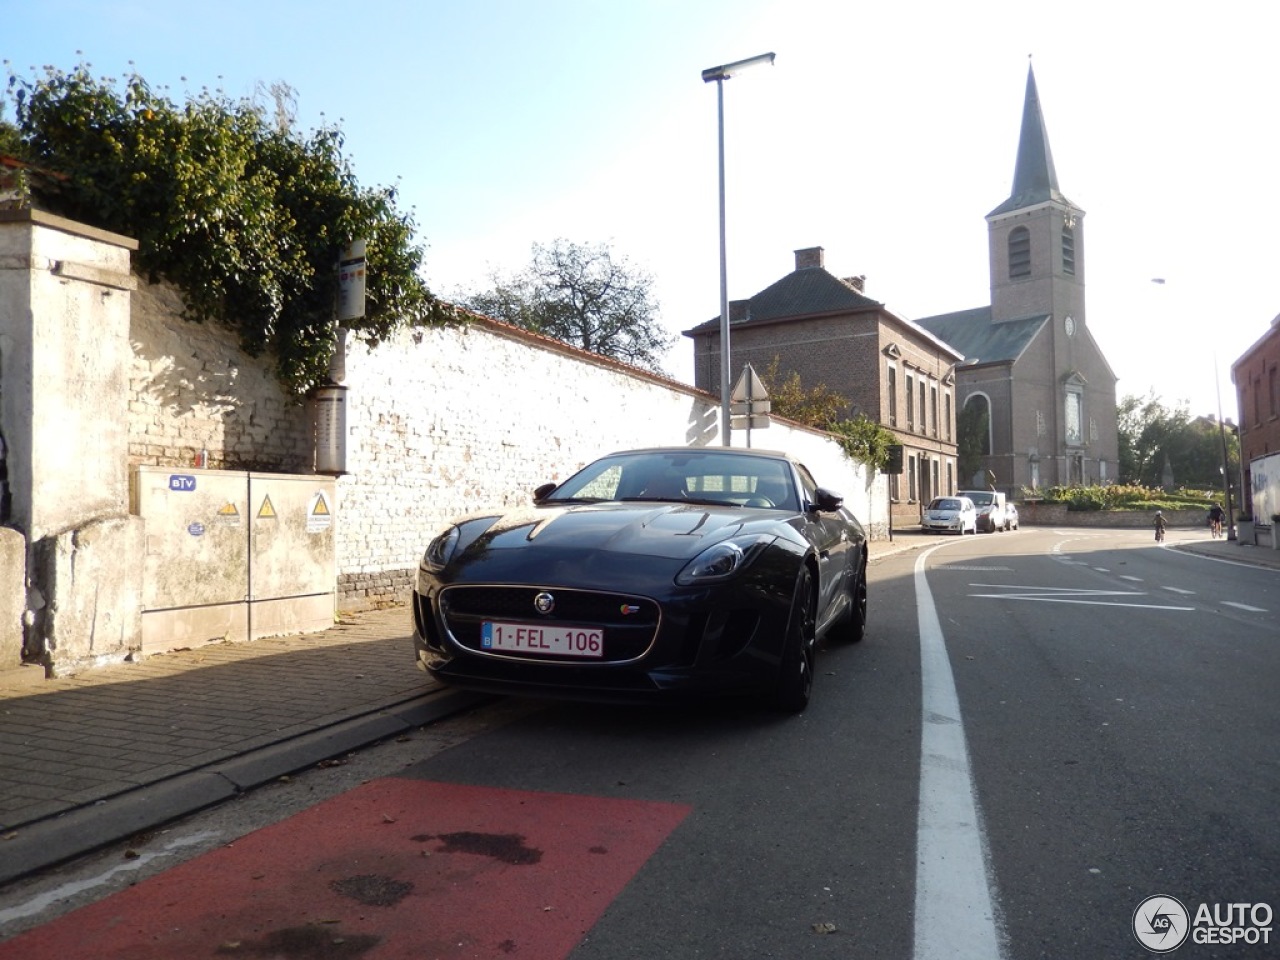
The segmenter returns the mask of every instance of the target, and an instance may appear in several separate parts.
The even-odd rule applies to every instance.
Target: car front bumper
[[[567,598],[576,589],[553,585],[505,585],[499,589],[514,592],[515,602],[491,610],[483,604],[472,605],[466,617],[458,615],[459,604],[450,600],[470,590],[492,590],[495,585],[444,585],[421,575],[413,598],[414,642],[417,666],[445,684],[481,692],[609,702],[635,702],[744,693],[763,694],[775,688],[790,609],[790,590],[781,590],[773,580],[747,578],[735,585],[678,588],[666,580],[661,597],[633,592],[607,597],[619,606],[642,606],[644,621],[620,628],[616,617],[596,620],[574,619],[571,611],[565,623],[604,629],[604,655],[598,659],[518,654],[482,650],[477,627],[487,619],[535,624],[557,622],[537,617],[531,605],[522,604],[523,594],[545,591]]]

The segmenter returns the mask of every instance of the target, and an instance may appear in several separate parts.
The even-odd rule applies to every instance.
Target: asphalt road
[[[142,865],[119,847],[2,893],[0,919],[31,932],[0,944],[0,958],[184,956],[390,957],[757,958],[1134,958],[1154,956],[1134,936],[1135,912],[1148,896],[1175,897],[1188,907],[1280,902],[1280,733],[1277,709],[1280,574],[1181,554],[1149,542],[1147,533],[1025,531],[944,541],[873,565],[870,626],[862,644],[822,651],[812,706],[799,718],[737,705],[661,710],[506,701],[253,794],[176,825],[138,848],[164,853]],[[1275,945],[1198,943],[1189,938],[1178,958],[1271,956]]]

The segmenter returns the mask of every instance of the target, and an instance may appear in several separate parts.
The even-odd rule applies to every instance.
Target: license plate
[[[603,630],[599,629],[495,622],[482,622],[481,645],[484,650],[497,650],[537,655],[563,655],[583,657],[603,657]]]

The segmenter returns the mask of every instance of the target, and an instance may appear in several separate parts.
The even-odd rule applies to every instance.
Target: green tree
[[[495,272],[491,277],[491,289],[462,295],[460,302],[471,310],[593,352],[656,372],[662,372],[662,357],[676,341],[658,321],[658,306],[653,296],[653,277],[631,265],[625,257],[616,256],[607,244],[579,244],[560,239],[548,246],[534,243],[531,263],[521,271],[505,277]]]
[[[769,393],[772,413],[833,434],[847,457],[877,470],[884,470],[888,464],[890,446],[898,442],[896,435],[881,424],[860,413],[851,419],[845,415],[852,405],[847,398],[822,383],[807,389],[796,371],[792,371],[784,377],[779,372],[780,358],[775,356],[767,369],[761,376]]]
[[[293,92],[284,85],[273,86],[274,113],[251,101],[203,91],[180,106],[152,90],[140,76],[96,80],[83,65],[65,73],[49,67],[37,78],[10,74],[4,100],[14,108],[18,158],[66,178],[33,178],[32,200],[47,210],[138,240],[137,267],[149,280],[169,280],[183,292],[188,320],[218,322],[235,330],[249,355],[271,354],[280,380],[298,395],[324,378],[333,346],[338,255],[354,238],[367,240],[367,316],[347,323],[358,336],[376,344],[402,324],[444,322],[452,313],[431,294],[419,276],[423,250],[415,244],[413,218],[397,209],[395,188],[361,188],[343,152],[343,134],[330,126],[303,136],[294,130],[288,109]]]
[[[803,385],[799,374],[793,370],[785,377],[779,372],[780,358],[775,356],[761,376],[769,395],[772,413],[823,430],[828,429],[846,414],[851,405],[847,398],[821,383],[809,389]]]
[[[1223,430],[1215,419],[1192,417],[1186,402],[1170,409],[1153,392],[1144,397],[1126,395],[1118,406],[1121,478],[1127,482],[1153,487],[1161,486],[1166,462],[1177,485],[1215,489],[1221,487],[1223,476]],[[1229,477],[1238,477],[1239,457],[1238,435],[1233,427],[1225,430]]]

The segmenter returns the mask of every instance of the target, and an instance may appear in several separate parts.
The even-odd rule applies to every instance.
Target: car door
[[[831,619],[842,612],[841,603],[852,587],[849,583],[852,545],[849,539],[847,525],[841,512],[820,512],[815,509],[818,485],[804,465],[796,464],[804,506],[805,535],[814,545],[818,557],[819,573],[817,622],[820,630],[824,629]]]

